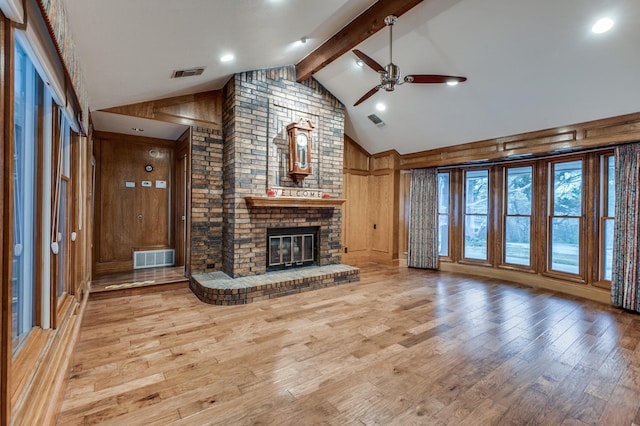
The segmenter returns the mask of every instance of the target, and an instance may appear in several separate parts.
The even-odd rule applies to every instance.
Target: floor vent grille
[[[139,251],[134,251],[134,269],[137,269],[166,266],[173,266],[175,263],[175,249],[163,249],[161,250]]]

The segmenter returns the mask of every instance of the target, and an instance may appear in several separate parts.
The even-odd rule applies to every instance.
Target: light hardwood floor
[[[184,266],[176,267],[165,267],[141,269],[125,272],[107,274],[94,278],[92,282],[90,297],[93,300],[141,294],[169,289],[189,288],[189,279],[184,276]]]
[[[277,424],[306,425],[468,424],[627,425],[640,422],[640,317],[605,305],[482,278],[372,265],[362,267],[361,282],[239,306],[214,306],[203,304],[187,289],[93,301],[89,302],[58,424],[63,425],[94,424],[133,425]]]

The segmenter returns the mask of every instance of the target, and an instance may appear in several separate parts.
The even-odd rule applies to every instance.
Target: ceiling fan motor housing
[[[385,68],[386,72],[382,77],[382,84],[386,87],[384,87],[386,91],[392,91],[395,89],[395,85],[398,84],[400,77],[400,70],[398,66],[390,62]]]

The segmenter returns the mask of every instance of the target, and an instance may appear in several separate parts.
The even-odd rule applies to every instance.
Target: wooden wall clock
[[[312,173],[311,163],[312,131],[314,126],[310,120],[302,119],[298,122],[289,124],[287,128],[289,151],[289,174],[295,182],[300,182],[306,177]]]

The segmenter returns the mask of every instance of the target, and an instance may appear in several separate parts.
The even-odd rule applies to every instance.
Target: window
[[[612,276],[613,243],[613,239],[615,219],[615,159],[613,155],[603,155],[601,158],[601,190],[600,213],[600,239],[599,243],[600,247],[600,280],[610,281]]]
[[[438,174],[438,189],[439,251],[442,261],[457,263],[472,263],[483,266],[530,272],[562,280],[605,288],[609,286],[612,274],[613,236],[615,221],[615,160],[613,149],[603,149],[597,151],[556,155],[544,158],[510,161],[492,165],[448,167]]]
[[[438,173],[438,254],[441,256],[449,256],[449,227],[450,205],[450,173]]]
[[[15,54],[14,132],[14,205],[12,288],[12,346],[14,354],[35,324],[36,284],[36,255],[37,183],[37,167],[38,107],[39,92],[42,86],[31,62],[22,48],[16,42]]]
[[[532,202],[533,170],[531,166],[506,168],[504,219],[504,263],[525,266],[531,266],[531,240],[532,218]]]
[[[69,123],[63,114],[59,114],[61,122],[59,140],[59,154],[61,157],[61,166],[60,175],[56,184],[58,206],[56,206],[57,214],[55,225],[58,247],[58,253],[56,257],[57,266],[56,264],[57,274],[56,279],[57,296],[59,299],[67,293],[70,282],[69,267],[70,252],[68,227],[69,223],[69,201],[68,193],[71,186],[69,183],[71,171],[70,162],[71,164],[71,131]]]
[[[582,160],[564,162],[551,163],[551,186],[550,190],[551,196],[549,228],[549,250],[548,269],[561,272],[578,275],[581,271],[580,258],[580,234],[583,213],[582,204],[583,180],[582,171]]]
[[[475,170],[465,172],[464,237],[464,257],[468,259],[483,260],[488,260],[487,249],[487,240],[489,179],[488,170]]]

